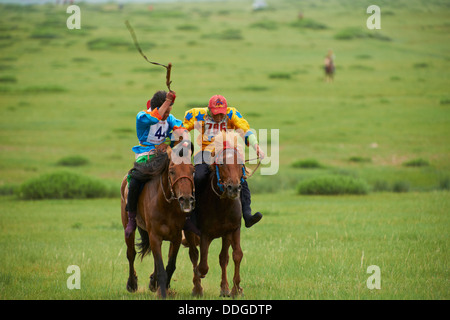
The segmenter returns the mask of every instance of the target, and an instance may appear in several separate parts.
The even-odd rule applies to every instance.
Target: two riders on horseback
[[[199,143],[201,150],[194,156],[195,170],[194,180],[196,197],[203,191],[210,172],[211,154],[208,148],[213,144],[215,136],[222,131],[233,129],[242,132],[247,146],[252,146],[260,159],[264,158],[264,153],[259,146],[257,140],[248,123],[236,108],[228,107],[226,99],[222,96],[216,95],[211,98],[207,108],[195,108],[187,111],[183,122],[170,114],[176,97],[175,92],[157,91],[147,103],[147,110],[140,111],[136,117],[136,128],[139,144],[131,148],[135,152],[136,164],[152,161],[156,146],[165,142],[167,137],[173,141],[180,137],[184,140],[190,140],[188,131],[196,129],[200,132]],[[137,205],[140,193],[146,182],[133,177],[133,168],[128,175],[128,192],[127,203],[128,221],[125,231],[126,239],[136,230],[136,223]],[[247,229],[262,219],[262,214],[258,212],[253,215],[251,213],[251,195],[246,179],[241,186],[241,199],[243,216]],[[186,221],[185,229],[199,233],[195,225],[196,216],[195,209]]]

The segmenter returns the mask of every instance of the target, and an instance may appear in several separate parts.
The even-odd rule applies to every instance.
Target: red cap
[[[226,98],[220,95],[215,95],[209,100],[209,104],[208,107],[212,114],[215,115],[220,113],[222,114],[226,114],[227,110],[227,103]]]

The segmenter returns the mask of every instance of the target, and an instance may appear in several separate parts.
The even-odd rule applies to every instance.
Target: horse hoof
[[[222,290],[220,294],[220,297],[230,297],[230,291],[228,290]]]
[[[239,287],[237,290],[234,287],[231,293],[231,297],[234,299],[238,296],[243,295],[241,296],[245,295],[243,293],[243,289]]]
[[[157,291],[159,286],[158,283],[153,274],[150,276],[149,289],[151,292],[155,292]]]
[[[129,278],[127,282],[127,286],[126,287],[128,292],[132,293],[136,292],[138,288],[137,281],[137,277],[133,277],[135,278]]]
[[[156,283],[154,284],[153,285],[151,281],[149,284],[149,289],[151,292],[155,292],[157,291],[159,287]]]
[[[195,289],[195,287],[192,291],[192,296],[197,297],[202,297],[203,295],[203,290],[201,289]]]
[[[137,286],[131,286],[127,284],[127,288],[126,286],[128,292],[133,293],[137,291]]]

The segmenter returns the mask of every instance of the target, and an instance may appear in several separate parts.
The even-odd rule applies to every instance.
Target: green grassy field
[[[345,196],[326,199],[322,197],[302,197],[289,193],[258,195],[254,197],[254,207],[264,208],[265,216],[258,227],[241,231],[244,255],[241,270],[245,299],[448,299],[448,251],[449,199],[447,191],[426,193],[392,194],[379,193],[367,196]],[[136,263],[139,282],[138,293],[129,294],[125,288],[128,272],[128,265],[122,227],[119,222],[118,200],[89,200],[17,201],[9,197],[2,200],[0,245],[1,249],[0,298],[5,299],[155,299],[156,295],[147,289],[150,274],[153,270],[152,258]],[[181,248],[172,288],[176,292],[173,299],[189,299],[192,288],[192,269],[187,250]],[[214,241],[210,251],[210,271],[203,281],[205,299],[219,299],[220,269],[218,261],[221,241]],[[66,283],[69,276],[65,271],[69,265],[79,265],[81,273],[81,290],[68,290]],[[369,275],[366,268],[371,265],[378,265],[381,271],[381,290],[369,290],[366,285]],[[169,249],[165,243],[164,253]]]
[[[368,1],[303,1],[268,1],[270,9],[252,13],[250,1],[155,4],[151,13],[147,5],[131,4],[120,10],[113,4],[95,5],[81,4],[81,30],[66,29],[66,7],[50,5],[32,6],[0,5],[0,194],[0,299],[152,299],[156,297],[146,289],[152,265],[150,258],[137,264],[140,292],[130,295],[125,289],[127,266],[121,225],[118,193],[107,199],[24,201],[11,194],[30,179],[63,170],[91,177],[119,189],[120,181],[135,159],[130,148],[136,144],[135,117],[155,91],[164,88],[165,70],[146,63],[136,51],[123,21],[129,19],[147,56],[156,62],[173,63],[172,86],[178,96],[172,113],[180,119],[189,108],[206,105],[211,95],[221,94],[244,115],[254,129],[279,129],[279,170],[276,176],[255,175],[249,182],[253,195],[253,207],[265,215],[260,225],[242,231],[244,293],[246,299],[449,299],[448,249],[450,169],[449,50],[448,1],[377,1],[381,9],[381,30],[366,30]],[[358,178],[369,185],[369,194],[356,196],[298,196],[296,186],[307,179],[331,175]],[[190,299],[192,273],[186,249],[181,251],[173,285],[176,299]],[[210,272],[205,281],[205,299],[218,299],[219,289],[218,242],[211,247]],[[324,83],[322,63],[329,48],[336,54],[336,75],[334,83]],[[67,266],[78,265],[81,269],[82,290],[67,290]],[[368,290],[366,267],[377,264],[381,270],[381,290]],[[80,159],[77,167],[63,164],[66,157]],[[318,164],[316,168],[301,168],[304,160]],[[298,21],[298,12],[304,13],[304,23]]]

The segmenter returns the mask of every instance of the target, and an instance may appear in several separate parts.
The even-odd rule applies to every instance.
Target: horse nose
[[[241,185],[228,185],[227,187],[227,191],[230,196],[233,197],[238,197],[240,194],[241,189],[242,189]]]
[[[178,199],[178,201],[182,210],[185,212],[189,212],[194,208],[195,202],[195,198],[192,196],[189,197],[185,196],[180,196]]]

